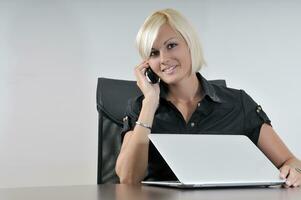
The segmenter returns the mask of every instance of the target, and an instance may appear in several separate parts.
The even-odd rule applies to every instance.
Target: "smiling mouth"
[[[173,71],[177,66],[178,65],[173,65],[175,66],[171,66],[166,68],[161,71],[167,73],[172,73]]]

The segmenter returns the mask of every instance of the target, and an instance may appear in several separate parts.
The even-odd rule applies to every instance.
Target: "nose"
[[[166,65],[166,63],[167,65],[170,59],[170,56],[168,52],[163,50],[160,52],[160,64]]]

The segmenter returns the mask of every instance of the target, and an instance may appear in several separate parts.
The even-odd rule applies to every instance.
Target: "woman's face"
[[[165,24],[160,27],[157,37],[154,42],[149,60],[149,63],[152,69],[165,83],[170,84],[174,84],[179,83],[182,79],[191,75],[192,66],[191,65],[191,57],[190,52],[185,40],[171,28],[169,24]]]

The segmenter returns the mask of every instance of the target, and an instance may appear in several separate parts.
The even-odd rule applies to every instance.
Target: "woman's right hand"
[[[145,75],[145,72],[146,70],[149,66],[147,59],[146,61],[144,61],[135,68],[135,73],[137,81],[137,84],[144,96],[144,100],[150,102],[154,103],[155,106],[158,106],[159,100],[160,88],[158,83],[154,84],[149,83]]]
[[[148,135],[151,133],[151,129],[147,127],[152,127],[153,120],[157,109],[159,104],[159,100],[160,88],[158,83],[154,84],[149,83],[145,75],[145,71],[149,65],[147,61],[144,61],[135,68],[135,73],[137,81],[137,84],[144,96],[139,116],[137,121],[148,126],[135,126],[133,130],[129,131],[125,134],[119,155],[116,162],[115,170],[119,178],[121,183],[133,184],[134,183],[140,183],[144,178],[146,174],[147,170],[148,163],[149,141]]]

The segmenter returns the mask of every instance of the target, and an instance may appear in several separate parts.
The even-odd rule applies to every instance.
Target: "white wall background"
[[[229,0],[161,1],[157,0],[145,1],[85,1],[66,1],[0,0],[0,187],[96,184],[97,156],[97,115],[95,101],[95,94],[97,77],[101,76],[134,80],[133,67],[141,61],[134,47],[134,39],[139,27],[147,16],[154,10],[171,7],[179,10],[189,19],[199,32],[203,45],[208,66],[201,71],[208,79],[225,78],[230,87],[243,88],[262,106],[271,119],[274,127],[296,156],[301,157],[301,132],[299,126],[301,115],[300,99],[301,45],[301,1],[295,0],[288,1],[267,0],[239,1]]]

